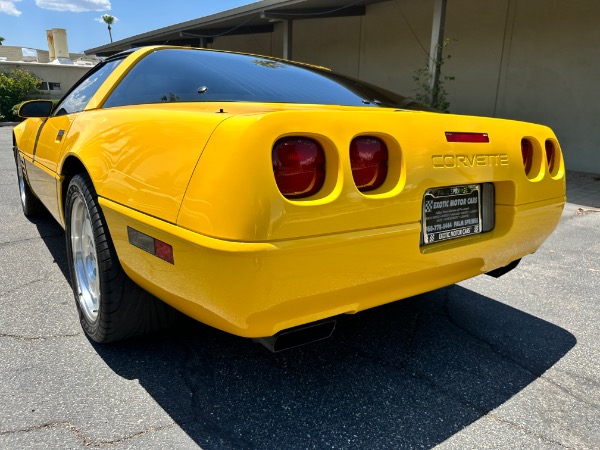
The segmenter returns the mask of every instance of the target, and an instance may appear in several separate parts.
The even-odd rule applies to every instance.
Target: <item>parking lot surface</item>
[[[433,292],[351,316],[342,317],[333,336],[326,341],[276,354],[248,340],[232,336],[186,319],[165,333],[107,346],[90,343],[80,329],[67,273],[63,230],[50,217],[28,221],[21,212],[12,150],[11,127],[0,128],[0,449],[145,449],[152,448],[173,449],[436,448],[445,449],[483,448],[596,449],[600,447],[600,217],[600,177],[573,173],[566,207],[559,227],[538,252],[524,259],[518,268],[500,279],[482,276]]]

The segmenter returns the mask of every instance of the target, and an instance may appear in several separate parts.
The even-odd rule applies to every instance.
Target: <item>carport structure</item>
[[[345,74],[368,81],[410,96],[416,87],[413,77],[416,70],[424,67],[444,36],[452,40],[446,51],[451,57],[442,68],[456,79],[447,85],[452,112],[530,121],[549,125],[555,130],[563,148],[568,169],[600,174],[600,127],[596,127],[596,118],[600,116],[600,102],[595,101],[600,95],[597,81],[600,77],[600,63],[593,56],[600,45],[600,30],[595,23],[600,14],[600,3],[595,0],[579,0],[572,2],[557,0],[372,0],[353,1],[333,0],[264,0],[224,12],[151,31],[86,51],[87,54],[108,55],[137,46],[160,44],[183,45],[263,54],[326,66]]]

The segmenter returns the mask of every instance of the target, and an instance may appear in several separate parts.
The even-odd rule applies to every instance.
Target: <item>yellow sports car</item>
[[[321,68],[267,57],[218,51],[162,46],[131,50],[106,59],[80,80],[57,105],[41,100],[24,103],[19,112],[26,120],[14,128],[14,149],[23,211],[27,217],[47,210],[64,227],[72,286],[83,329],[94,342],[110,342],[158,328],[172,316],[172,307],[197,320],[238,336],[257,338],[274,351],[325,337],[333,331],[334,318],[428,291],[484,273],[498,276],[514,268],[522,257],[536,251],[558,223],[565,200],[565,170],[560,146],[553,132],[545,126],[506,120],[436,113],[405,97]]]

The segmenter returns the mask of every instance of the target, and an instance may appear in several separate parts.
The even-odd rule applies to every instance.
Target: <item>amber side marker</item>
[[[129,243],[136,247],[161,259],[171,264],[174,264],[174,260],[173,249],[171,245],[150,236],[128,226],[127,229]]]

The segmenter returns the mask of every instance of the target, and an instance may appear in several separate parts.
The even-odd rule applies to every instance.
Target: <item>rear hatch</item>
[[[421,222],[425,216],[432,231],[442,232],[443,221],[436,221],[429,209],[445,209],[451,216],[451,200],[457,200],[457,206],[473,205],[477,196],[476,210],[464,211],[465,226],[475,225],[475,214],[482,214],[489,219],[498,205],[517,206],[556,199],[564,201],[564,166],[558,142],[552,130],[544,126],[508,120],[388,109],[356,108],[314,108],[238,114],[221,123],[211,137],[195,170],[178,216],[178,225],[206,235],[229,240],[249,242],[282,240],[370,229]],[[325,180],[322,188],[311,197],[288,200],[280,193],[273,174],[272,153],[275,142],[285,137],[303,137],[316,141],[323,149],[326,161]],[[361,136],[374,137],[384,142],[388,151],[388,172],[384,183],[374,191],[360,192],[354,181],[349,153],[351,142]],[[431,234],[435,240],[443,236]],[[480,225],[490,227],[485,224],[482,216]]]

